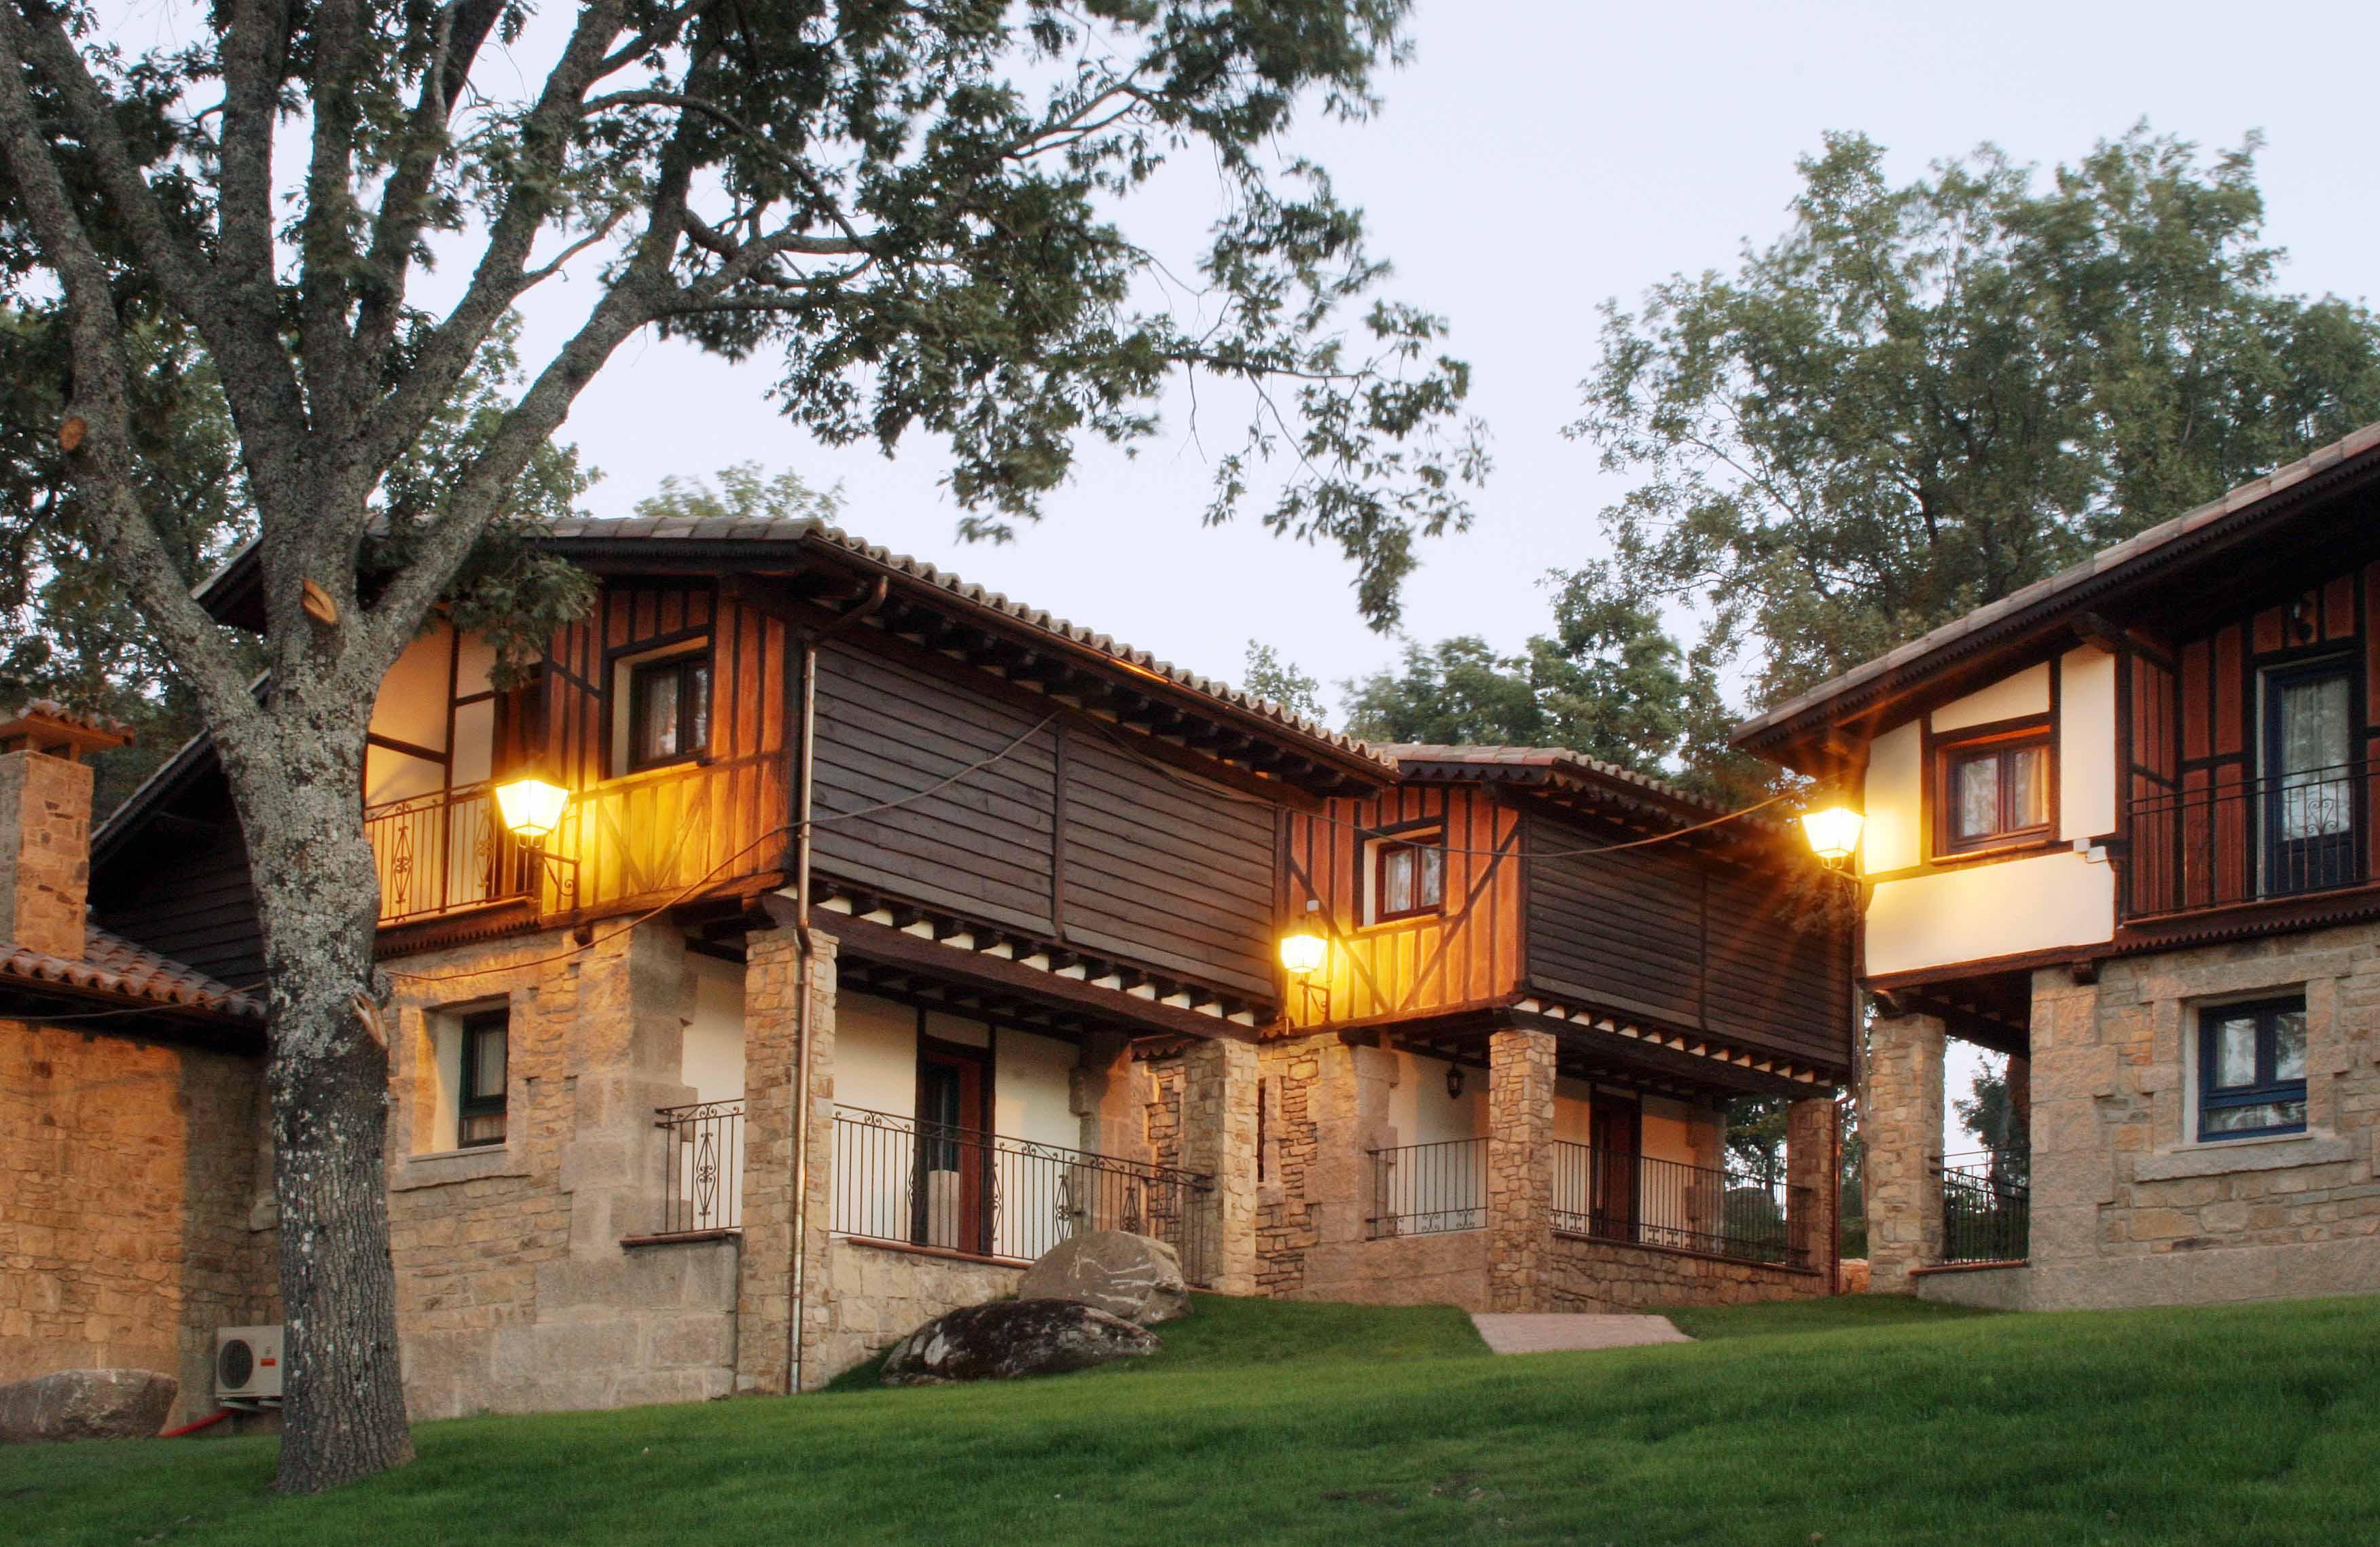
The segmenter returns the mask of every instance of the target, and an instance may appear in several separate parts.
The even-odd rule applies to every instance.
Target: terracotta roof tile
[[[261,1022],[266,1012],[262,1002],[186,966],[96,927],[89,927],[85,958],[77,961],[0,941],[0,984],[10,979],[33,985],[48,984],[153,1005],[185,1008]]]
[[[1468,744],[1382,744],[1371,745],[1371,751],[1403,764],[1452,763],[1478,767],[1524,767],[1570,771],[1600,782],[1624,784],[1671,800],[1722,813],[1734,810],[1725,803],[1692,792],[1665,780],[1567,749]]]
[[[1169,682],[1263,718],[1294,734],[1325,744],[1337,752],[1383,765],[1389,761],[1362,742],[1221,681],[1186,670],[1109,636],[1018,602],[912,556],[897,554],[816,518],[758,521],[735,518],[658,521],[643,518],[572,518],[552,524],[550,537],[565,550],[573,542],[631,540],[798,543],[808,542],[842,551],[1033,627],[1097,651],[1123,664],[1156,675]]]

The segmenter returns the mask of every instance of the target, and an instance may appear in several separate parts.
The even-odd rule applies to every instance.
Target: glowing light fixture
[[[554,832],[570,795],[567,789],[531,774],[499,785],[494,792],[499,812],[505,826],[522,838],[535,842]]]
[[[1839,870],[1846,866],[1857,850],[1864,823],[1863,814],[1848,807],[1837,806],[1803,813],[1801,818],[1811,850],[1830,869]]]
[[[1280,957],[1284,969],[1293,978],[1309,978],[1322,968],[1327,956],[1327,942],[1321,935],[1308,932],[1298,932],[1284,936],[1280,943]]]

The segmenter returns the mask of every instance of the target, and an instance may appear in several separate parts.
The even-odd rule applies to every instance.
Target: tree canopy
[[[1834,134],[1802,167],[1791,230],[1725,274],[1678,274],[1652,287],[1635,311],[1607,304],[1600,360],[1585,384],[1585,411],[1571,429],[1635,486],[1602,515],[1612,560],[1563,575],[1565,605],[1692,606],[1714,663],[1743,659],[1752,700],[1769,703],[2380,417],[2380,326],[2362,305],[2277,289],[2278,252],[2262,243],[2254,140],[2214,157],[2142,127],[2041,181],[1990,146],[1901,185],[1887,177],[1882,148],[1859,134]]]
[[[996,539],[1035,514],[1086,438],[1129,445],[1154,434],[1169,382],[1223,382],[1247,408],[1245,435],[1218,461],[1209,520],[1251,509],[1285,537],[1336,545],[1353,563],[1361,614],[1389,627],[1419,539],[1467,522],[1463,491],[1488,466],[1437,316],[1380,293],[1386,269],[1322,168],[1281,148],[1301,108],[1354,120],[1373,110],[1378,72],[1402,58],[1408,0],[1021,2],[597,0],[541,12],[519,0],[179,0],[126,41],[80,0],[0,0],[0,316],[35,324],[41,355],[6,475],[25,488],[72,486],[76,537],[30,566],[38,591],[98,555],[197,704],[229,780],[250,860],[268,968],[281,1283],[292,1340],[280,1486],[318,1489],[407,1458],[386,1229],[384,978],[373,961],[378,883],[356,798],[375,690],[434,604],[525,651],[585,594],[528,540],[536,516],[572,507],[587,477],[552,441],[579,394],[624,342],[648,330],[732,358],[770,357],[784,414],[825,443],[941,441],[966,532]],[[1172,163],[1214,179],[1214,220],[1190,262],[1170,262],[1129,220],[1154,177]],[[266,629],[260,647],[208,618],[188,588],[233,530],[253,530]],[[551,355],[518,360],[507,321],[537,291],[582,307]]]

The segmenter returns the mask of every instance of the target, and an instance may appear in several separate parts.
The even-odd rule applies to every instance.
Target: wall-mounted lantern
[[[506,828],[521,838],[535,845],[555,831],[570,796],[567,789],[533,774],[509,781],[497,786],[494,793],[500,817]]]
[[[1328,1020],[1330,993],[1327,981],[1316,981],[1328,962],[1329,942],[1319,927],[1308,926],[1285,932],[1279,944],[1280,962],[1294,987],[1302,993],[1310,1017],[1318,1012],[1320,1018]],[[1316,920],[1322,907],[1318,899],[1309,899],[1305,909],[1310,920]]]
[[[1450,1065],[1446,1078],[1446,1089],[1450,1099],[1460,1099],[1463,1092],[1465,1085],[1465,1076],[1463,1068],[1459,1065]]]
[[[1848,806],[1840,805],[1803,813],[1801,820],[1811,849],[1830,871],[1845,870],[1857,851],[1864,822],[1863,814]]]

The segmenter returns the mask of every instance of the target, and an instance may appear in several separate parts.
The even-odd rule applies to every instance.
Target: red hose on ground
[[[227,1407],[219,1409],[212,1414],[180,1427],[164,1431],[159,1438],[171,1438],[186,1436],[219,1422],[233,1415],[234,1410]]]

